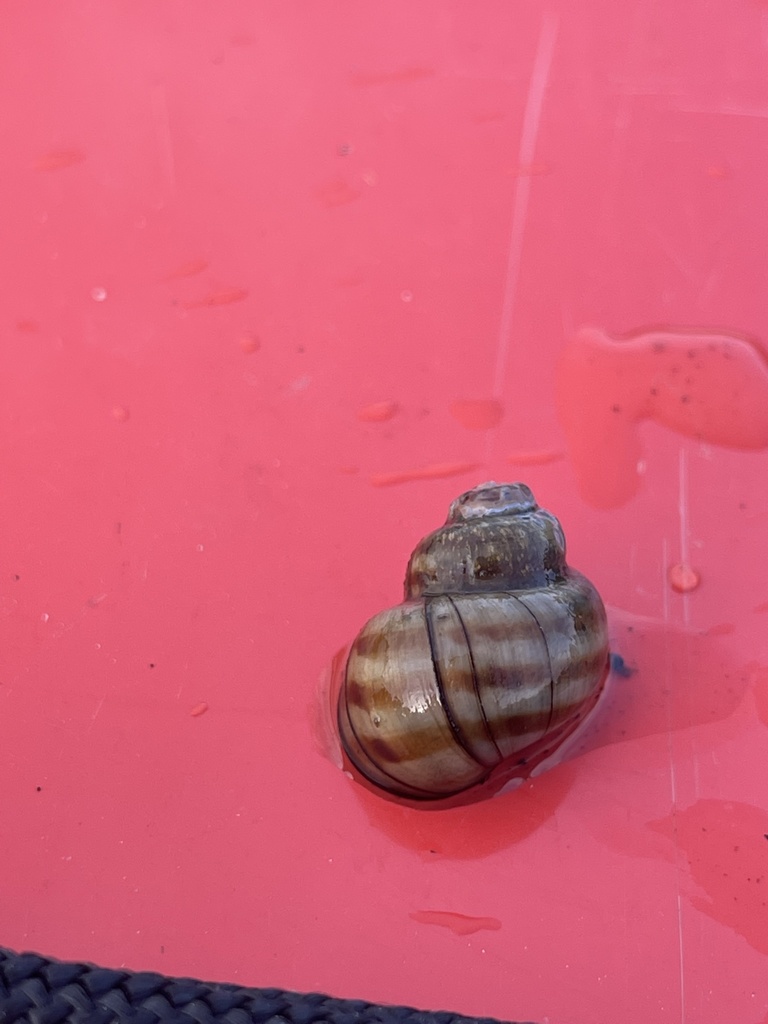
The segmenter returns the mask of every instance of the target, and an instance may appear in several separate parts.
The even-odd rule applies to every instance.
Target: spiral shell
[[[452,797],[497,775],[526,775],[576,728],[596,702],[607,674],[609,653],[605,608],[593,584],[565,563],[565,539],[558,519],[537,505],[527,485],[486,483],[462,495],[452,503],[446,524],[422,540],[413,552],[406,573],[404,602],[373,617],[361,630],[350,648],[338,695],[338,729],[343,748],[354,769],[389,796],[429,802]]]

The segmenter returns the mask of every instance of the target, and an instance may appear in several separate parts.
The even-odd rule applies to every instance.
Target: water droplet
[[[543,450],[520,451],[506,457],[506,461],[514,465],[524,466],[543,465],[549,464],[564,459],[564,453],[551,449],[541,449]]]
[[[479,467],[479,463],[440,463],[426,466],[417,469],[384,473],[373,474],[370,478],[370,483],[376,487],[385,487],[427,479],[441,479],[475,472]]]
[[[408,303],[413,300],[413,293],[409,290],[403,290],[400,295],[402,301]]]
[[[465,399],[453,401],[450,406],[450,411],[454,418],[464,427],[471,430],[482,430],[491,429],[499,424],[503,418],[504,408],[501,402],[495,399]]]
[[[196,547],[196,551],[199,552],[203,552],[204,550],[204,545],[202,544],[197,544]]]
[[[358,419],[364,422],[383,422],[392,418],[397,412],[399,407],[397,402],[391,401],[382,401],[367,405],[359,409],[357,413]]]
[[[166,280],[172,280],[196,275],[204,271],[208,266],[208,261],[201,259],[194,259],[186,262],[180,265],[173,270],[166,276]]]
[[[248,297],[249,293],[247,289],[234,287],[232,288],[224,288],[209,294],[200,299],[189,301],[183,304],[185,309],[191,309],[220,306],[243,301]]]
[[[242,351],[247,354],[251,354],[257,352],[261,346],[260,338],[256,335],[251,333],[244,333],[239,340],[239,344]]]
[[[124,406],[119,405],[112,408],[112,417],[119,422],[124,422],[128,420],[130,414],[128,408]]]
[[[672,589],[678,593],[688,593],[694,590],[700,585],[701,579],[700,573],[696,569],[689,565],[682,563],[678,563],[669,569],[668,577]]]
[[[75,149],[70,150],[59,150],[51,151],[42,155],[34,163],[35,170],[46,171],[54,171],[64,169],[72,166],[85,160],[85,155],[82,151]]]
[[[91,297],[95,300],[93,301],[102,302],[106,300],[108,296],[107,290],[102,287],[94,287],[91,291]]]

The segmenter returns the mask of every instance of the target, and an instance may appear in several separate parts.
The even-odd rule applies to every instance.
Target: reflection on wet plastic
[[[687,436],[734,449],[757,450],[768,447],[768,360],[758,344],[743,337],[704,330],[653,330],[617,339],[594,327],[583,327],[562,353],[558,371],[557,402],[583,498],[598,508],[615,508],[625,503],[640,489],[641,450],[637,425],[649,419]]]
[[[690,866],[693,880],[705,895],[692,895],[693,905],[704,914],[732,929],[763,955],[768,956],[768,839],[766,832],[768,817],[764,808],[741,802],[716,799],[700,799],[689,807],[661,819],[649,822],[647,827],[665,838],[680,850]]]

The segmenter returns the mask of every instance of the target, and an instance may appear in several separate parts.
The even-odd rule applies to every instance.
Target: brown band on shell
[[[502,756],[494,740],[483,706],[471,642],[457,602],[451,595],[425,599],[425,615],[436,681],[446,716],[457,741],[477,763],[486,769],[497,765]],[[446,619],[453,626],[453,630],[446,629]],[[446,650],[452,639],[451,649]]]
[[[351,646],[339,695],[337,724],[348,759],[365,778],[389,794],[416,800],[437,800],[455,795],[489,778],[526,773],[562,743],[597,702],[608,671],[608,635],[604,606],[591,582],[566,566],[564,533],[556,517],[537,506],[529,489],[519,484],[486,484],[460,497],[452,506],[447,523],[415,546],[406,575],[406,601],[371,618]]]
[[[357,734],[349,712],[348,700],[349,696],[348,682],[346,675],[338,706],[338,723],[340,736],[346,753],[357,770],[373,784],[393,793],[412,799],[434,799],[431,791],[419,789],[411,784],[407,784],[386,770],[369,756],[367,749],[368,744],[364,745]],[[357,684],[353,684],[358,689]]]

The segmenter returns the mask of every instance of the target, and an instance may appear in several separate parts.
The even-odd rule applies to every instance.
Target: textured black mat
[[[32,953],[19,954],[0,947],[0,1024],[123,1024],[295,1024],[495,1024],[490,1018],[470,1018],[448,1012],[427,1012],[405,1007],[381,1006],[358,1000],[344,1000],[318,994],[301,994],[275,989],[255,989],[183,978],[172,978],[154,973],[107,969],[88,964],[55,961]]]

